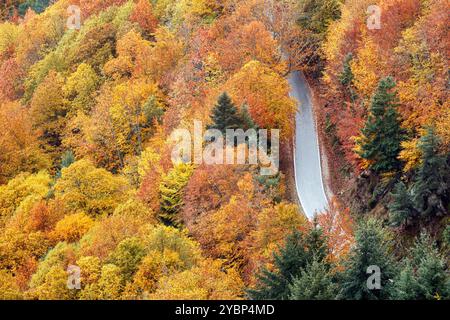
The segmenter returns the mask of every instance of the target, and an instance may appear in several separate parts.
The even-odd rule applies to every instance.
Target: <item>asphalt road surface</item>
[[[296,115],[294,154],[294,167],[296,188],[299,200],[305,214],[311,219],[316,212],[321,212],[328,207],[328,203],[324,189],[321,166],[318,138],[312,108],[312,101],[309,90],[308,84],[302,73],[298,72],[292,72],[288,79],[291,87],[290,96],[298,101],[298,111]]]

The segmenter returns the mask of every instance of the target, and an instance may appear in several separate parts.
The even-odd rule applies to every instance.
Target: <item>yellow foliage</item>
[[[232,269],[227,270],[226,272],[222,270],[222,264],[220,261],[208,260],[204,260],[200,265],[188,270],[170,276],[164,277],[158,282],[158,288],[154,293],[150,295],[150,299],[162,299],[179,300],[183,299],[194,300],[222,300],[241,299],[243,294],[243,282],[237,273]]]
[[[43,171],[36,174],[32,174],[24,173],[20,174],[15,178],[9,181],[8,184],[0,186],[0,217],[10,217],[18,208],[31,209],[32,204],[33,204],[44,198],[48,193],[50,189],[51,178],[47,172]]]
[[[372,39],[366,36],[363,36],[362,46],[357,50],[357,58],[350,62],[351,70],[354,76],[353,83],[360,93],[366,98],[370,98],[374,92],[382,75],[379,71],[384,70],[383,60],[378,53],[378,48]]]
[[[124,177],[114,175],[104,169],[96,168],[88,160],[79,160],[67,168],[62,168],[62,175],[55,185],[55,196],[64,202],[74,211],[83,211],[92,216],[104,215],[111,214],[117,206],[128,198],[130,188],[127,181]]]
[[[53,238],[59,241],[73,242],[77,241],[93,226],[94,222],[91,218],[84,213],[80,212],[82,213],[78,213],[66,216],[56,224],[55,229],[52,235]]]
[[[403,169],[406,173],[407,172],[417,167],[417,166],[420,162],[421,156],[421,152],[418,146],[419,139],[414,139],[407,141],[403,141],[401,144],[402,149],[399,154],[398,158],[404,162],[405,162],[405,165]]]

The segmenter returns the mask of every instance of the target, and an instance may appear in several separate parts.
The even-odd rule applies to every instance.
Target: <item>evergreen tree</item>
[[[393,226],[400,226],[407,223],[416,216],[416,211],[414,208],[414,204],[410,194],[406,186],[403,182],[399,182],[395,187],[393,194],[392,192],[393,202],[389,206],[390,217],[390,221]]]
[[[405,266],[401,272],[398,279],[394,282],[395,286],[393,293],[392,298],[397,299],[419,300],[430,299],[448,299],[450,296],[450,278],[447,273],[447,269],[445,257],[439,253],[435,243],[428,234],[422,233],[412,249],[410,251],[410,258],[407,258]]]
[[[325,33],[330,22],[339,18],[340,14],[340,6],[339,1],[335,0],[300,0],[299,3],[300,11],[299,17],[297,21],[302,28],[309,30],[317,34],[323,34]]]
[[[56,179],[59,179],[61,176],[61,170],[68,167],[73,163],[75,162],[75,156],[71,150],[68,150],[62,155],[61,160],[61,168],[57,171],[56,175]]]
[[[419,286],[416,278],[414,272],[413,268],[410,261],[406,258],[405,267],[401,271],[398,277],[394,282],[394,287],[391,298],[397,300],[411,300],[416,299],[419,293]]]
[[[159,191],[160,189],[160,210],[159,217],[166,225],[179,226],[180,222],[177,216],[178,213],[183,204],[183,190],[188,182],[191,175],[192,175],[193,169],[192,165],[183,163],[174,166],[174,168],[170,170],[168,174],[164,176],[160,184]]]
[[[397,93],[392,91],[396,84],[392,77],[388,77],[380,80],[377,90],[372,99],[370,114],[362,131],[362,136],[359,154],[362,158],[368,160],[370,164],[369,167],[378,173],[393,171],[399,169],[401,164],[397,157],[401,148],[401,143],[404,138],[403,130],[400,125],[400,121],[399,116],[396,110],[397,100]]]
[[[333,276],[328,265],[314,258],[314,261],[301,271],[300,275],[294,279],[292,285],[290,285],[290,293],[291,291],[290,300],[330,300],[335,298],[337,293],[337,286],[334,281]]]
[[[426,135],[422,137],[419,145],[422,155],[422,160],[413,184],[412,191],[416,208],[423,216],[442,215],[448,213],[448,206],[450,199],[449,186],[450,188],[450,169],[445,156],[438,155],[439,139],[435,133],[433,128],[428,128]]]
[[[357,300],[369,300],[386,299],[391,296],[392,282],[396,272],[395,264],[390,251],[390,242],[388,233],[384,230],[379,222],[373,219],[369,219],[360,223],[355,233],[355,245],[350,253],[348,261],[346,263],[346,269],[342,276],[341,290],[338,298],[344,299]],[[367,281],[370,276],[367,272],[369,266],[377,266],[380,270],[380,279],[381,289],[369,289]]]
[[[242,129],[244,130],[253,129],[257,130],[259,128],[258,127],[251,116],[248,109],[248,105],[247,104],[243,104],[241,107],[239,114],[239,117],[242,124]]]
[[[291,296],[290,287],[294,278],[298,277],[305,268],[315,260],[322,263],[323,255],[322,251],[325,246],[325,242],[320,230],[315,227],[307,236],[296,230],[287,237],[284,247],[280,248],[278,253],[274,253],[274,260],[275,270],[271,271],[266,268],[258,275],[258,283],[256,289],[247,291],[252,299],[287,299]]]
[[[412,256],[413,266],[416,270],[417,277],[417,281],[419,288],[419,294],[418,299],[428,299],[449,298],[450,290],[449,292],[450,278],[447,274],[446,259],[439,252],[435,242],[430,237],[427,233],[422,233],[420,236],[411,252]]]
[[[343,86],[347,87],[351,85],[354,78],[354,76],[351,69],[350,62],[352,61],[353,57],[351,53],[350,53],[346,55],[343,65],[343,69],[340,75],[339,76],[339,81]]]
[[[208,129],[217,129],[226,134],[226,129],[236,129],[241,127],[242,123],[236,108],[231,99],[225,91],[219,97],[218,101],[215,106],[212,112],[211,119],[213,120],[213,124],[208,126]]]

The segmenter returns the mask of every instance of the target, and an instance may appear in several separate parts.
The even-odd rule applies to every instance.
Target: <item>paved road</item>
[[[298,107],[299,111],[296,114],[296,123],[294,153],[294,161],[295,181],[299,200],[305,214],[311,219],[315,212],[322,212],[327,206],[327,198],[325,194],[323,182],[317,133],[312,111],[312,100],[308,88],[308,84],[302,73],[298,72],[292,72],[288,78],[291,88],[290,96],[298,101]]]

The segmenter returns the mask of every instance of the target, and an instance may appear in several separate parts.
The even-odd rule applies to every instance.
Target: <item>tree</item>
[[[450,182],[450,167],[447,162],[447,157],[438,154],[439,143],[439,139],[436,135],[433,128],[428,128],[426,135],[421,138],[419,145],[422,154],[421,163],[414,181],[412,189],[413,198],[415,206],[422,216],[427,217],[435,215],[445,215],[448,211],[448,206],[450,199],[450,194],[449,190]]]
[[[289,86],[287,80],[272,69],[260,62],[255,60],[251,60],[246,64],[227,81],[226,87],[236,103],[241,105],[245,103],[248,105],[250,115],[259,128],[272,128],[280,130],[280,136],[282,139],[291,137],[294,116],[296,109],[295,102],[289,96]]]
[[[58,241],[76,242],[81,239],[84,234],[93,226],[94,222],[91,218],[84,213],[83,212],[65,216],[62,220],[58,221],[53,232],[52,233],[52,237]]]
[[[408,225],[417,215],[411,195],[405,184],[401,180],[395,187],[393,194],[392,192],[393,201],[389,204],[390,222],[395,226],[401,226],[404,224]]]
[[[170,299],[174,300],[183,299],[207,300],[240,299],[242,295],[242,291],[243,283],[239,276],[233,269],[223,270],[221,262],[208,259],[189,270],[163,277],[159,281],[157,290],[149,296],[152,299]]]
[[[300,0],[299,3],[299,16],[297,21],[304,29],[308,29],[316,34],[324,34],[327,30],[327,28],[330,22],[339,18],[340,13],[339,4],[338,0],[321,0],[317,1],[309,0]]]
[[[308,264],[305,269],[303,269],[298,277],[294,278],[289,288],[291,294],[289,299],[294,300],[330,300],[335,299],[338,288],[328,265],[318,261],[317,259],[314,259],[312,263]]]
[[[330,202],[329,208],[325,212],[318,215],[317,220],[318,224],[322,230],[327,239],[328,249],[328,255],[327,260],[332,263],[336,264],[340,264],[340,262],[345,260],[349,252],[351,247],[354,243],[354,222],[351,216],[349,208],[345,208],[344,205],[335,198],[333,198]]]
[[[414,246],[409,250],[409,255],[406,259],[404,266],[398,278],[394,281],[395,287],[391,298],[406,300],[443,299],[448,299],[450,295],[450,278],[447,273],[446,261],[445,256],[439,253],[435,243],[428,234],[422,232],[416,240]]]
[[[15,281],[15,279],[11,272],[10,272],[6,270],[0,270],[0,299],[3,300],[18,300],[22,298],[22,294],[19,287]]]
[[[400,122],[398,114],[396,110],[397,102],[396,93],[391,91],[395,86],[395,81],[390,77],[380,80],[377,90],[372,99],[370,114],[361,132],[362,136],[359,141],[360,150],[357,152],[361,157],[369,162],[369,167],[378,173],[394,171],[400,169],[400,163],[398,156],[401,149],[401,143],[403,140],[403,131],[400,126]]]
[[[64,84],[64,80],[61,75],[53,71],[51,71],[41,84],[37,88],[30,103],[30,110],[34,126],[42,131],[41,137],[45,147],[53,151],[61,145],[61,137],[66,121],[66,116],[68,111],[66,98],[64,96],[63,86]]]
[[[141,239],[134,237],[121,241],[114,251],[110,255],[108,261],[113,264],[119,267],[121,271],[122,278],[126,281],[131,281],[134,274],[137,270],[141,261],[146,254],[145,247]]]
[[[139,0],[134,7],[130,17],[130,20],[137,23],[145,33],[149,37],[155,30],[158,24],[158,20],[153,13],[153,7],[150,1],[146,0]]]
[[[171,225],[178,226],[181,221],[177,215],[183,204],[183,190],[188,182],[191,175],[192,175],[193,169],[192,165],[188,164],[178,164],[163,177],[159,187],[160,193],[160,201],[161,211],[159,215],[160,219],[166,224]]]
[[[241,127],[242,122],[239,116],[236,108],[228,94],[224,91],[219,97],[217,102],[212,111],[211,117],[213,124],[208,126],[208,129],[217,129],[221,131],[225,134],[227,129],[237,129]]]
[[[8,179],[12,178],[21,172],[27,172],[34,173],[37,171],[50,167],[50,162],[48,158],[40,147],[38,136],[40,132],[32,127],[30,114],[27,109],[14,102],[0,105],[0,183],[6,183]]]
[[[70,112],[73,116],[79,111],[86,113],[90,113],[93,103],[95,101],[93,95],[100,81],[99,78],[92,67],[85,63],[83,63],[78,66],[77,70],[68,77],[64,89],[64,93],[69,101],[70,107]]]
[[[263,269],[258,276],[258,282],[256,288],[249,290],[248,293],[252,299],[287,299],[291,296],[290,288],[295,278],[301,275],[302,270],[304,270],[316,259],[321,262],[325,258],[326,252],[325,247],[326,245],[319,229],[313,228],[307,235],[298,231],[293,231],[286,239],[285,245],[279,249],[279,252],[275,252],[273,257],[274,259],[275,270],[271,271],[266,268]]]
[[[242,127],[243,130],[253,129],[257,130],[259,128],[258,127],[251,116],[249,112],[248,106],[249,105],[245,104],[241,106],[239,114],[239,118],[241,119]]]
[[[103,169],[95,168],[92,163],[86,160],[79,160],[71,165],[67,168],[63,168],[61,177],[54,186],[55,193],[55,197],[60,199],[67,204],[73,211],[83,211],[87,214],[93,217],[111,214],[119,204],[127,199],[127,194],[129,187],[125,178],[120,176],[115,176],[109,172]]]
[[[349,257],[345,264],[346,270],[344,271],[340,285],[341,289],[338,298],[343,299],[369,300],[388,299],[392,291],[392,281],[396,275],[396,266],[390,251],[391,249],[390,235],[385,231],[377,220],[373,219],[369,219],[360,223],[355,233],[355,237],[356,243],[349,255]],[[380,271],[380,288],[369,289],[367,282],[369,277],[368,270],[369,266],[377,266]]]

